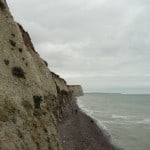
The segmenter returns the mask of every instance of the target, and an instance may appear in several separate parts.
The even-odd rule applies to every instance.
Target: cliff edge
[[[10,13],[7,5],[6,0],[0,0],[0,67],[0,129],[0,149],[3,150],[60,150],[62,149],[61,145],[59,141],[57,129],[57,122],[62,119],[64,108],[71,103],[75,96],[79,96],[83,94],[81,86],[71,86],[67,85],[66,81],[48,69],[46,61],[43,60],[35,50],[28,33],[24,30],[22,26],[16,23]]]

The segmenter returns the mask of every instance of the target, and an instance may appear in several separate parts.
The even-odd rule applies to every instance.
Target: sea
[[[150,150],[150,95],[131,94],[127,94],[107,93],[88,93],[78,99],[78,104],[81,109],[90,116],[94,119],[95,119],[98,124],[104,131],[108,136],[111,136],[112,143],[120,147],[121,149],[126,150]]]

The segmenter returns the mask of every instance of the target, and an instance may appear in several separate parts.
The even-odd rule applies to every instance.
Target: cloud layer
[[[35,46],[38,51],[43,58],[46,59],[49,64],[50,69],[56,72],[68,81],[69,84],[82,84],[84,91],[111,92],[138,93],[149,93],[150,89],[150,29],[150,2],[147,0],[103,0],[94,0],[90,1],[84,0],[55,0],[57,1],[49,0],[25,0],[27,1],[14,0],[16,1],[8,0],[9,5],[15,19],[22,24],[27,29],[31,36]]]

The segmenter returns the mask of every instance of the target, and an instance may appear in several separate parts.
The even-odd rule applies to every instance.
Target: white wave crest
[[[112,117],[114,119],[128,119],[132,117],[130,116],[126,116],[113,114]]]
[[[92,117],[93,117],[93,112],[94,114],[93,110],[87,109],[84,105],[80,100],[77,100],[77,103],[80,109],[85,113]]]
[[[106,134],[109,138],[111,135],[109,132],[109,131],[105,125],[98,119],[93,116],[93,113],[96,112],[102,112],[100,111],[94,110],[96,111],[94,111],[86,108],[82,102],[78,99],[77,103],[81,110],[89,116],[95,120],[95,122],[97,125],[98,126],[105,132],[105,136]]]
[[[150,118],[145,118],[145,119],[133,122],[133,123],[137,124],[141,124],[150,125]]]

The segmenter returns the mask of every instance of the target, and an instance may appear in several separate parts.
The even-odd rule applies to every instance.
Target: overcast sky
[[[49,68],[67,80],[68,84],[81,84],[85,92],[111,92],[134,93],[150,93],[150,0],[8,0],[10,9],[16,21],[20,22],[29,33],[36,48],[36,49],[40,54],[49,64]]]

